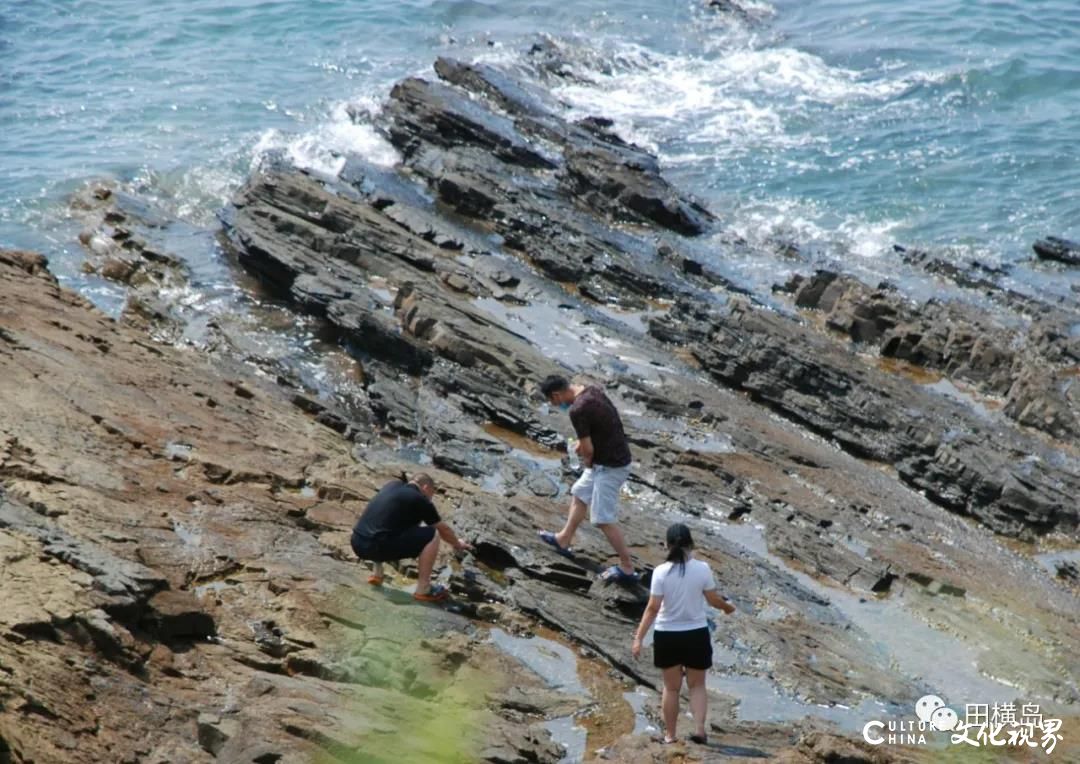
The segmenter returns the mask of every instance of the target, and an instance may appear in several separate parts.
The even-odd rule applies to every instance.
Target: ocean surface
[[[108,306],[111,287],[78,271],[83,257],[66,204],[71,193],[91,181],[111,178],[198,229],[214,229],[217,212],[266,152],[283,151],[298,165],[334,172],[349,151],[391,165],[396,153],[361,115],[374,113],[396,79],[413,74],[431,76],[431,63],[440,54],[522,68],[525,51],[543,35],[567,49],[575,72],[590,84],[568,84],[556,91],[572,113],[610,116],[623,136],[655,149],[672,181],[704,199],[727,228],[754,242],[787,237],[838,263],[886,274],[894,267],[893,243],[932,249],[954,259],[1016,265],[1014,279],[1032,289],[1056,289],[1070,280],[1029,265],[1032,241],[1046,234],[1080,238],[1080,8],[1076,0],[741,0],[746,14],[721,13],[699,0],[600,2],[596,0],[70,0],[23,0],[0,4],[0,245],[44,251],[63,280]],[[215,273],[213,236],[185,248],[196,272]],[[744,264],[748,280],[767,280],[778,275],[776,263]]]

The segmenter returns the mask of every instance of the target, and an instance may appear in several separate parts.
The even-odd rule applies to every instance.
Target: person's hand
[[[456,550],[460,552],[470,552],[474,551],[474,546],[470,543],[459,540]]]
[[[642,647],[642,641],[639,637],[635,636],[632,644],[631,651],[633,659],[638,659],[640,655]]]
[[[729,602],[725,600],[721,607],[721,608],[725,614],[730,615],[736,612],[736,608]]]

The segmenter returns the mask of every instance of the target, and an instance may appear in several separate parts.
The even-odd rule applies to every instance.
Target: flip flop
[[[662,745],[671,745],[675,744],[679,742],[677,738],[673,738],[666,736],[655,735],[651,738],[653,742],[658,743]]]
[[[441,602],[449,597],[449,591],[442,585],[436,584],[430,586],[426,593],[414,593],[412,597],[416,600],[426,602]]]
[[[367,579],[368,583],[374,586],[380,586],[383,584],[385,576],[381,575],[372,574]]]
[[[556,553],[569,559],[574,559],[574,554],[570,548],[565,548],[558,544],[554,533],[546,531],[541,531],[538,535],[542,541],[553,547]]]
[[[701,735],[693,734],[689,736],[690,740],[696,744],[705,745],[708,743],[708,735]]]
[[[637,573],[626,573],[617,565],[613,565],[600,574],[599,579],[606,582],[613,582],[621,584],[626,584],[637,583],[639,580]]]

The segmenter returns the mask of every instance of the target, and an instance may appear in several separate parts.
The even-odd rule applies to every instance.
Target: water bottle
[[[569,459],[570,468],[576,471],[580,468],[580,463],[577,451],[578,439],[571,437],[567,437],[567,451]]]

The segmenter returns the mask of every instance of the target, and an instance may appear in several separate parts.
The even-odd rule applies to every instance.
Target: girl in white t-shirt
[[[679,698],[684,672],[690,698],[690,708],[696,724],[696,733],[689,736],[693,742],[704,744],[708,741],[705,728],[707,705],[705,671],[712,666],[712,647],[705,608],[705,601],[731,615],[736,609],[717,593],[714,579],[708,564],[692,557],[693,541],[688,527],[680,522],[668,527],[666,538],[668,550],[667,561],[656,567],[652,575],[649,601],[635,635],[632,647],[632,655],[638,659],[644,637],[655,620],[654,643],[654,665],[663,671],[662,714],[665,728],[664,743],[675,742]]]

